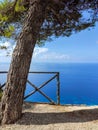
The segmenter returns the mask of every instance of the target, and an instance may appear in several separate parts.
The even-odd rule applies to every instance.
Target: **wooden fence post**
[[[59,75],[59,71],[57,74],[57,104],[60,105],[60,82]]]

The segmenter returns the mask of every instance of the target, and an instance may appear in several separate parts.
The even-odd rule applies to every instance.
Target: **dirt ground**
[[[70,106],[72,105],[67,106],[63,106],[53,105],[46,104],[28,103],[24,103],[23,108],[23,114],[22,118],[15,123],[15,124],[0,126],[0,130],[98,130],[98,106],[89,106],[91,107],[85,106]]]

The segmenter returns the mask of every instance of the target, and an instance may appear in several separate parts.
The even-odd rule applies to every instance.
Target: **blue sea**
[[[98,63],[32,63],[30,69],[30,71],[44,71],[55,72],[59,72],[60,74],[60,103],[64,105],[64,104],[81,105],[79,104],[92,105],[98,105]],[[41,89],[40,90],[44,92],[47,95],[53,100],[56,102],[57,100],[57,80],[55,79]],[[29,74],[28,79],[31,82],[36,86],[38,87],[53,76],[53,74]],[[38,92],[35,93],[35,94],[26,99],[26,101],[35,102],[50,102]],[[0,63],[0,71],[8,70],[9,66],[9,63]],[[26,91],[25,92],[25,96],[35,89],[32,87],[27,83]],[[6,74],[0,74],[0,83],[3,84],[6,80]]]

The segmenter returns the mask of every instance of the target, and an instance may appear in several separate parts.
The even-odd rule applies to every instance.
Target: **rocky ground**
[[[0,126],[0,130],[98,130],[98,106],[90,106],[92,107],[84,106],[70,106],[72,105],[67,106],[63,106],[53,105],[46,104],[28,103],[24,103],[23,108],[23,114],[22,118],[15,123],[15,124]]]

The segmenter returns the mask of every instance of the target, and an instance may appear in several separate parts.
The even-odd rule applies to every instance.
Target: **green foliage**
[[[3,12],[6,12],[7,9],[10,5],[8,1],[9,0],[4,0],[4,1],[0,3],[0,13],[1,11],[0,16],[0,24],[2,24],[8,20],[8,17],[6,13]]]
[[[14,26],[10,25],[9,27],[9,31],[13,32],[14,30]]]
[[[8,18],[5,14],[4,17],[1,13],[0,16],[0,21],[3,22],[7,21],[8,19]]]
[[[0,102],[3,94],[3,93],[1,89],[0,90]]]
[[[15,26],[9,25],[7,29],[4,30],[4,35],[9,38],[11,37],[13,32],[14,32],[14,27]]]
[[[7,49],[7,47],[5,46],[0,46],[0,49]]]
[[[98,0],[91,1],[91,0],[69,0],[70,1],[61,0],[55,1],[57,0],[50,0],[49,2],[48,0],[48,5],[45,12],[45,19],[40,31],[39,36],[37,42],[40,46],[41,45],[52,36],[58,37],[61,36],[69,36],[74,33],[72,32],[77,32],[93,26],[94,26],[95,22],[98,21]],[[0,36],[9,37],[9,38],[15,34],[15,29],[18,29],[13,26],[17,23],[19,23],[19,25],[22,25],[24,23],[22,22],[26,16],[28,10],[30,6],[30,0],[5,0],[0,3]],[[88,18],[83,18],[83,16],[82,12],[86,10],[88,10],[90,17]],[[89,11],[90,9],[90,13]],[[19,30],[19,27],[18,28]]]
[[[21,22],[21,18],[23,20],[24,13],[26,10],[26,9],[22,3],[23,0],[16,0],[10,1],[12,0],[5,0],[1,2],[0,3],[0,36],[3,36],[9,38],[15,34],[14,31],[15,33],[15,27],[14,27],[16,23]]]
[[[22,2],[22,0],[18,0],[15,7],[15,11],[18,12],[23,12],[27,9],[21,4]]]
[[[4,0],[0,2],[0,9],[6,9],[7,5],[9,4],[9,0]]]

